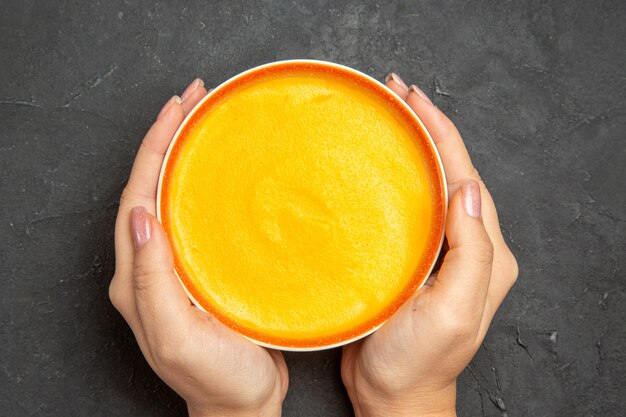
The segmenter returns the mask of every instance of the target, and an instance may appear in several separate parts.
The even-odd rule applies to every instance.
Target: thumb
[[[133,237],[135,251],[133,271],[133,287],[138,314],[145,329],[163,329],[170,332],[182,327],[186,321],[185,316],[190,313],[190,302],[181,285],[175,272],[173,257],[170,244],[164,231],[157,219],[146,211],[145,207],[134,207],[131,212],[131,229]]]
[[[441,268],[437,276],[436,289],[445,300],[445,304],[463,314],[475,314],[481,315],[485,304],[490,280],[493,257],[493,246],[482,220],[481,209],[481,187],[477,181],[466,181],[454,195],[450,204],[446,227],[446,234],[449,246],[449,250],[446,254]]]

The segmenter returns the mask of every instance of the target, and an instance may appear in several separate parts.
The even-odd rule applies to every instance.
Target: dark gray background
[[[626,298],[624,285],[626,76],[626,17],[624,1],[480,1],[469,4],[436,0],[411,2],[301,1],[215,2],[63,1],[2,0],[0,11],[0,292],[0,414],[8,416],[184,416],[184,404],[147,367],[126,324],[108,302],[107,287],[114,271],[113,228],[118,200],[139,143],[165,101],[199,75],[211,86],[251,66],[279,59],[302,57],[329,60],[352,66],[380,79],[391,70],[422,87],[458,126],[498,206],[503,230],[520,263],[521,277],[498,314],[481,350],[459,381],[458,410],[464,416],[618,416],[626,407]],[[287,354],[292,385],[284,405],[285,416],[347,416],[353,413],[339,377],[339,350],[307,354]]]

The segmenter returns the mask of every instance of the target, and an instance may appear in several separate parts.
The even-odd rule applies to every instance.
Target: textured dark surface
[[[114,269],[113,228],[118,200],[140,140],[163,103],[198,75],[210,86],[254,65],[285,58],[310,57],[345,63],[381,79],[390,69],[421,86],[457,124],[500,210],[501,224],[521,267],[520,279],[499,312],[481,350],[460,379],[458,408],[461,416],[619,416],[626,407],[625,181],[626,77],[626,17],[624,1],[483,1],[457,6],[439,0],[365,5],[355,1],[260,2],[164,2],[110,1],[92,2],[3,0],[0,9],[0,414],[8,416],[184,416],[184,403],[155,376],[144,361],[127,326],[108,302],[107,288]],[[284,406],[284,416],[347,416],[353,413],[339,377],[340,350],[308,354],[286,354],[291,370],[291,388]]]

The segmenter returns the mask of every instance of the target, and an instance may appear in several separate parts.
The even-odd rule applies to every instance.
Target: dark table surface
[[[110,304],[106,291],[114,271],[113,228],[118,201],[140,141],[163,103],[198,75],[212,86],[256,64],[287,58],[317,58],[349,65],[381,79],[391,70],[422,87],[456,123],[499,208],[502,227],[521,268],[520,279],[502,306],[481,349],[459,380],[458,409],[463,416],[618,416],[626,409],[626,342],[625,245],[626,15],[624,1],[481,1],[454,5],[446,1],[396,1],[365,4],[354,1],[159,2],[135,1],[45,1],[3,0],[0,13],[0,329],[0,415],[13,416],[185,416],[184,403],[156,377],[144,361],[128,327]],[[340,350],[287,355],[292,385],[283,407],[285,416],[347,416],[353,413],[339,377]]]

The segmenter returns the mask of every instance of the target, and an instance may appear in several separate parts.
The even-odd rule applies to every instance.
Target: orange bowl
[[[188,115],[171,141],[160,174],[156,213],[171,241],[177,274],[192,303],[257,344],[275,349],[305,351],[331,348],[350,343],[375,331],[424,284],[434,265],[443,241],[447,201],[445,174],[433,140],[415,113],[381,82],[353,69],[333,63],[309,60],[289,60],[262,65],[235,76],[211,91]]]

